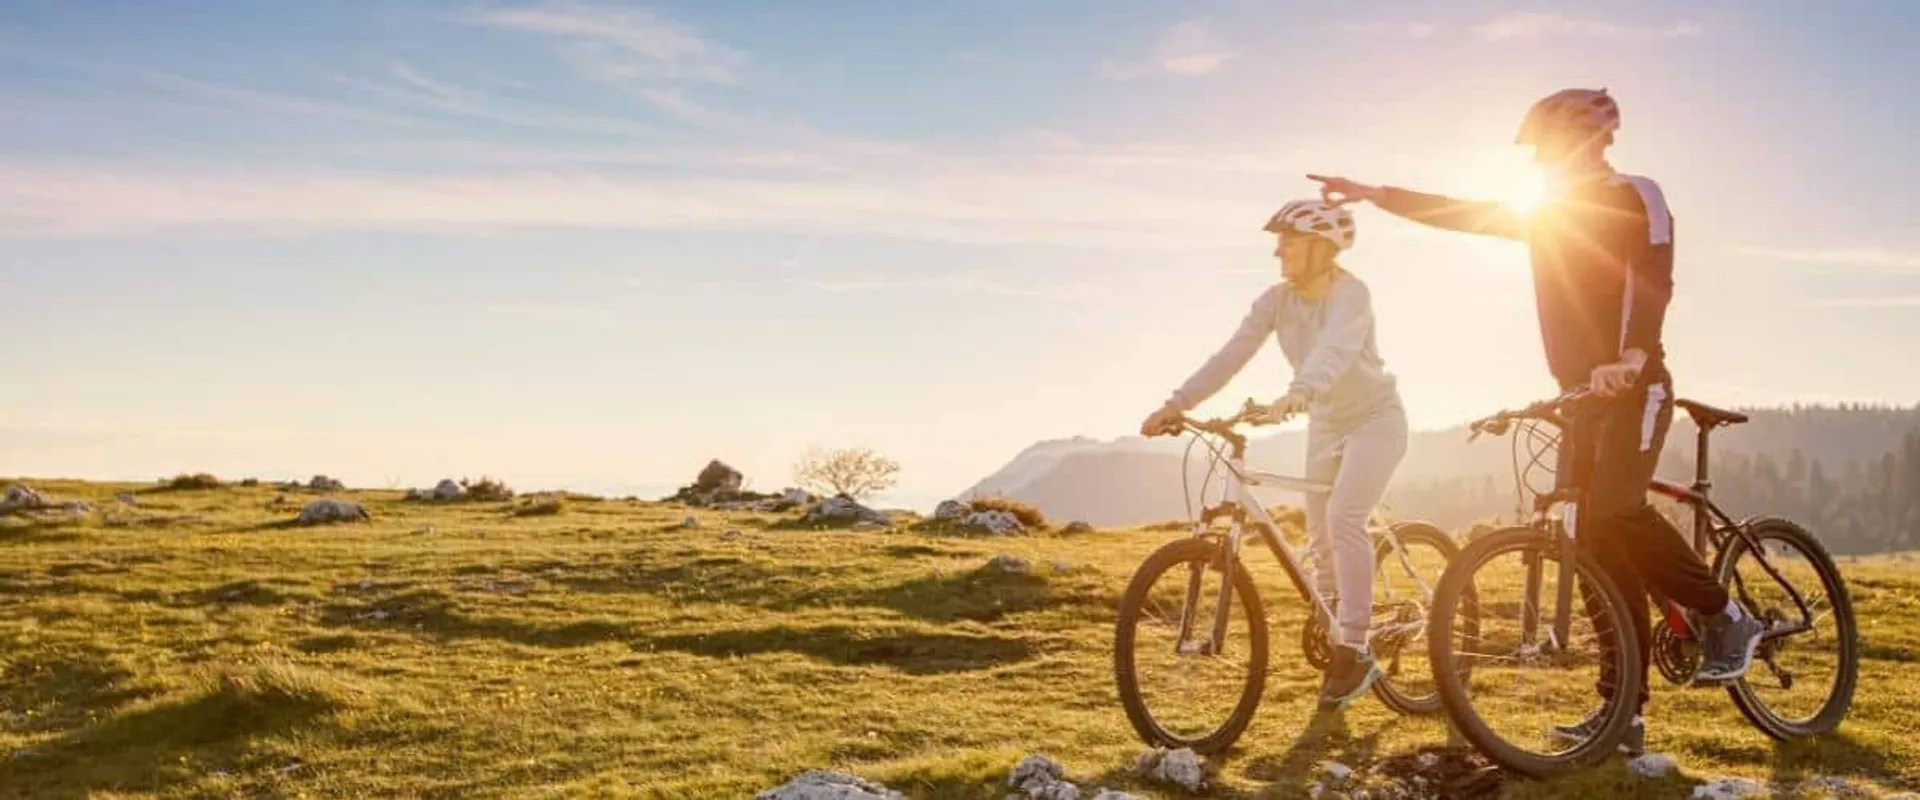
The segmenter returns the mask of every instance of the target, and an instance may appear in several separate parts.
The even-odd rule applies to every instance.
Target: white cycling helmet
[[[1288,202],[1272,215],[1264,227],[1267,232],[1280,233],[1290,230],[1320,236],[1332,242],[1342,251],[1353,246],[1356,231],[1352,215],[1345,208],[1316,199],[1300,199]]]
[[[1516,144],[1535,144],[1541,132],[1547,130],[1570,130],[1589,136],[1605,135],[1611,140],[1610,134],[1620,127],[1620,112],[1617,104],[1605,89],[1586,89],[1571,88],[1561,90],[1538,101],[1527,111],[1516,136]]]

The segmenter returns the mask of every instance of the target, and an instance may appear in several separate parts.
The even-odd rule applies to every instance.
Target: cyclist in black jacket
[[[1651,506],[1646,497],[1672,417],[1674,395],[1660,334],[1672,292],[1673,219],[1659,186],[1652,179],[1616,172],[1603,155],[1620,123],[1619,108],[1605,90],[1573,89],[1558,91],[1530,107],[1515,141],[1534,148],[1534,161],[1547,172],[1548,197],[1524,215],[1503,204],[1460,200],[1393,187],[1362,184],[1342,177],[1307,176],[1322,183],[1322,195],[1366,200],[1391,213],[1435,227],[1523,241],[1529,247],[1538,319],[1549,370],[1563,391],[1585,383],[1607,402],[1584,442],[1564,443],[1559,468],[1587,476],[1588,492],[1576,539],[1616,582],[1630,604],[1644,674],[1650,652],[1651,623],[1647,614],[1647,585],[1692,611],[1705,654],[1693,685],[1721,684],[1745,675],[1764,626],[1737,606],[1680,532]],[[1578,724],[1555,727],[1559,735],[1583,739],[1600,723],[1598,711]],[[1638,713],[1624,747],[1633,754],[1644,750],[1644,725]],[[1617,686],[1612,675],[1603,674],[1598,690],[1611,701]],[[1638,707],[1643,710],[1649,695],[1644,680],[1638,689]],[[1590,614],[1600,610],[1588,596]]]

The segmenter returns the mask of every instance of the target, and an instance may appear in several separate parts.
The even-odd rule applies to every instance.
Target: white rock
[[[757,794],[755,800],[905,800],[905,796],[899,792],[878,784],[844,773],[810,769],[783,786]]]
[[[1423,752],[1416,759],[1418,766],[1424,769],[1430,769],[1438,765],[1440,761],[1440,756],[1432,752]]]
[[[0,508],[13,509],[38,509],[48,505],[48,501],[42,493],[35,489],[21,485],[14,485],[7,488],[3,498],[0,498]]]
[[[941,502],[935,507],[934,518],[940,521],[951,521],[960,519],[972,512],[971,506],[961,501],[950,499]]]
[[[1001,554],[992,557],[982,569],[990,571],[995,571],[1018,575],[1026,575],[1032,573],[1032,565],[1027,559],[1008,554]]]
[[[1132,795],[1114,790],[1104,788],[1100,788],[1093,797],[1092,800],[1140,800]]]
[[[296,520],[298,524],[304,525],[325,524],[338,522],[370,520],[370,514],[362,504],[329,498],[322,498],[309,503],[302,508]]]
[[[970,527],[977,527],[998,535],[1004,535],[1022,532],[1024,527],[1016,516],[1009,512],[1000,510],[975,511],[964,518],[963,524]]]
[[[1640,778],[1658,779],[1675,773],[1678,769],[1678,764],[1673,758],[1665,754],[1655,753],[1647,753],[1630,760],[1627,764],[1628,770]]]
[[[737,530],[728,530],[723,533],[720,538],[723,541],[732,541],[740,539],[743,535],[741,531]]]
[[[311,479],[307,488],[320,491],[340,491],[345,489],[343,482],[322,474],[316,474]]]
[[[1346,782],[1352,775],[1352,768],[1336,761],[1327,761],[1320,764],[1321,771],[1334,783]]]
[[[1034,753],[1022,759],[1009,774],[1008,784],[1031,798],[1042,800],[1078,800],[1079,792],[1078,787],[1065,779],[1063,768],[1047,756]]]
[[[788,487],[782,491],[780,498],[782,502],[791,505],[803,505],[817,501],[818,497],[810,491],[795,487]]]
[[[680,524],[680,527],[688,529],[698,528],[699,522],[697,518],[693,516],[686,516]]]
[[[435,500],[442,501],[455,500],[461,498],[465,493],[464,488],[451,478],[442,478],[430,492],[430,497]]]
[[[116,495],[116,500],[121,503],[129,505],[137,505],[138,501],[137,497],[130,493],[123,492]]]
[[[1692,797],[1696,800],[1735,800],[1743,797],[1768,795],[1767,787],[1755,780],[1744,778],[1724,778],[1694,787]]]
[[[892,519],[889,515],[869,508],[846,496],[837,496],[827,499],[814,507],[802,518],[805,522],[826,522],[865,521],[883,525],[891,525]]]
[[[1181,748],[1167,753],[1159,759],[1149,776],[1155,779],[1171,783],[1192,791],[1199,791],[1205,787],[1205,777],[1199,757],[1189,748]]]

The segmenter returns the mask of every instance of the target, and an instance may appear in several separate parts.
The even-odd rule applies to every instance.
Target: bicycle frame
[[[1710,499],[1710,426],[1700,426],[1696,438],[1696,474],[1690,487],[1654,477],[1648,491],[1688,505],[1693,515],[1693,548],[1703,558],[1725,547],[1729,539],[1739,536],[1770,576],[1785,588],[1802,614],[1800,623],[1772,625],[1762,640],[1770,640],[1806,630],[1812,626],[1812,615],[1803,597],[1766,558],[1757,540]],[[1559,554],[1559,576],[1551,639],[1541,648],[1547,653],[1567,642],[1571,628],[1573,563],[1578,531],[1578,512],[1585,495],[1585,480],[1573,481],[1565,471],[1556,470],[1554,490],[1536,495],[1530,526],[1551,533]],[[1503,412],[1472,424],[1476,438],[1483,429],[1504,429],[1509,419],[1537,420],[1561,428],[1561,444],[1582,442],[1580,418],[1559,414],[1561,406],[1586,394],[1578,388],[1550,401],[1538,403],[1521,412]],[[1543,572],[1538,553],[1526,555],[1525,598],[1538,597]],[[1665,610],[1666,623],[1677,635],[1690,633],[1684,612],[1677,602],[1659,597],[1658,602]],[[1533,643],[1538,627],[1538,608],[1530,604],[1522,609],[1522,642]],[[1757,607],[1737,573],[1732,577],[1740,598],[1749,609]],[[1549,512],[1555,505],[1565,505],[1563,519],[1556,525]]]
[[[1696,468],[1693,483],[1687,487],[1655,477],[1648,491],[1682,503],[1691,509],[1693,547],[1703,558],[1726,547],[1729,539],[1739,536],[1769,575],[1786,590],[1801,614],[1800,623],[1771,625],[1761,640],[1766,641],[1805,631],[1812,627],[1812,614],[1801,594],[1766,558],[1764,551],[1743,526],[1736,522],[1710,498],[1712,482],[1709,477],[1709,439],[1712,428],[1702,426],[1696,436]],[[1675,634],[1685,635],[1690,632],[1683,612],[1677,601],[1661,600],[1667,624]],[[1742,602],[1750,609],[1759,606],[1747,592],[1744,581],[1736,571],[1732,578]]]
[[[1245,464],[1246,438],[1230,429],[1231,422],[1188,424],[1199,433],[1212,433],[1226,440],[1230,452],[1223,457],[1210,441],[1207,448],[1226,465],[1225,488],[1221,505],[1204,509],[1193,527],[1195,537],[1208,535],[1207,524],[1224,513],[1230,521],[1222,554],[1222,584],[1216,603],[1212,633],[1199,652],[1209,656],[1221,654],[1232,591],[1232,567],[1238,560],[1249,522],[1286,573],[1302,600],[1331,618],[1332,609],[1304,575],[1301,555],[1278,538],[1279,525],[1251,495],[1251,488],[1281,488],[1304,494],[1327,494],[1332,485],[1299,477],[1250,469]],[[1184,643],[1192,630],[1192,613],[1199,601],[1200,567],[1196,564],[1190,575],[1178,639],[1183,652],[1197,652]],[[1405,569],[1413,571],[1397,536],[1386,536]]]

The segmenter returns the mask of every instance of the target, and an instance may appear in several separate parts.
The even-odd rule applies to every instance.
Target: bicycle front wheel
[[[1848,713],[1857,678],[1859,656],[1856,624],[1849,594],[1837,567],[1819,540],[1793,521],[1766,517],[1744,524],[1757,549],[1740,535],[1729,536],[1715,561],[1715,575],[1751,615],[1777,626],[1806,625],[1805,630],[1762,641],[1746,676],[1726,686],[1733,702],[1750,722],[1769,736],[1783,741],[1820,735],[1834,730]],[[1798,594],[1806,612],[1793,598]]]
[[[1447,568],[1436,589],[1429,631],[1429,657],[1440,700],[1454,728],[1474,747],[1501,767],[1534,777],[1551,777],[1595,763],[1616,751],[1636,710],[1633,702],[1644,680],[1629,616],[1632,610],[1614,584],[1585,553],[1574,555],[1574,608],[1565,609],[1570,625],[1565,642],[1553,636],[1562,550],[1553,535],[1524,525],[1494,531],[1466,545]],[[1627,702],[1607,701],[1607,687],[1616,687]]]
[[[1249,574],[1236,559],[1230,576],[1223,572],[1223,543],[1209,536],[1174,540],[1155,551],[1139,567],[1120,601],[1115,635],[1114,672],[1120,701],[1136,733],[1149,745],[1175,749],[1185,747],[1200,753],[1217,753],[1232,745],[1251,721],[1263,693],[1268,661],[1268,632],[1263,606]],[[1231,586],[1234,602],[1228,603],[1225,641],[1211,641],[1222,584]]]

